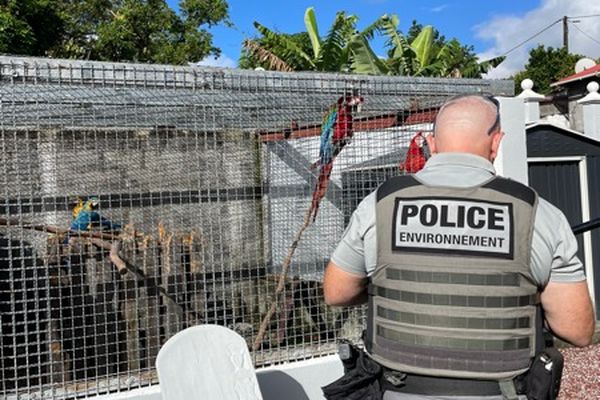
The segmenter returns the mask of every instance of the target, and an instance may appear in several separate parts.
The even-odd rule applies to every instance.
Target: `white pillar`
[[[545,96],[537,93],[532,90],[534,84],[531,79],[524,79],[521,83],[521,88],[524,90],[516,97],[523,99],[525,104],[525,113],[526,123],[534,123],[540,120],[540,109],[539,102],[545,98]]]
[[[38,155],[39,159],[39,167],[40,191],[39,195],[43,197],[56,197],[65,193],[59,193],[58,185],[59,179],[57,168],[58,162],[57,149],[58,131],[54,129],[50,129],[45,132],[39,132],[39,151]],[[60,225],[65,223],[64,216],[55,211],[51,212],[43,211],[41,223],[52,226]]]
[[[528,185],[527,147],[526,142],[525,119],[525,111],[524,100],[521,98],[511,98],[499,97],[501,124],[502,130],[505,134],[501,144],[499,152],[494,164],[498,175],[518,181]]]
[[[584,134],[600,141],[600,95],[598,92],[600,86],[597,81],[588,82],[587,89],[589,93],[582,99],[577,102],[582,105],[583,109],[584,129]]]

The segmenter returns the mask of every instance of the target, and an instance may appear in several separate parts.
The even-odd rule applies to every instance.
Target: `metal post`
[[[568,54],[569,51],[569,47],[568,38],[569,33],[568,28],[568,17],[564,15],[562,20],[563,26],[563,46]]]

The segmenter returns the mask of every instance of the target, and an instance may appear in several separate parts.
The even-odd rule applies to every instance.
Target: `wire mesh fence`
[[[449,96],[470,91],[512,95],[512,83],[502,81],[421,79],[300,73],[296,74],[0,57],[0,393],[7,398],[72,398],[125,390],[158,382],[153,367],[160,346],[176,332],[194,324],[211,323],[228,326],[246,338],[257,367],[331,354],[339,337],[359,337],[363,323],[362,309],[330,309],[324,305],[320,283],[325,264],[358,202],[386,178],[401,173],[409,142],[418,132],[430,130],[437,107]],[[347,135],[342,151],[333,149],[333,164],[326,188],[327,163],[319,163],[322,127],[335,121],[339,133]],[[318,212],[313,209],[322,194]]]

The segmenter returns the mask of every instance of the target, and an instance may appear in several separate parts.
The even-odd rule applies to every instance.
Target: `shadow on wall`
[[[278,400],[282,398],[282,393],[285,393],[285,398],[288,400],[311,400],[299,382],[298,382],[292,377],[284,372],[276,370],[272,371],[267,371],[257,374],[257,378],[262,395],[264,400]]]
[[[66,265],[45,265],[44,261],[37,257],[32,245],[26,240],[12,238],[0,234],[0,392],[18,391],[53,382],[63,382],[75,379],[85,379],[117,373],[126,370],[126,354],[124,350],[124,327],[105,290],[93,297],[85,284],[85,261],[78,257],[71,257]]]
[[[0,392],[9,391],[19,387],[29,387],[40,384],[41,371],[40,367],[48,362],[47,352],[40,350],[39,343],[45,343],[45,329],[48,316],[45,311],[47,307],[46,272],[42,264],[36,258],[30,244],[26,242],[10,239],[0,234]]]

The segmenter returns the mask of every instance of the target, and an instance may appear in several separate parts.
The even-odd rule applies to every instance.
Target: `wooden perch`
[[[23,223],[20,221],[13,219],[0,218],[0,226],[11,226],[48,233],[57,234],[71,234],[74,236],[78,236],[88,238],[94,238],[108,240],[113,240],[117,239],[118,235],[111,233],[95,231],[77,231],[55,227],[55,226],[36,224]]]
[[[90,238],[91,243],[98,247],[110,251],[109,255],[111,262],[115,265],[120,275],[125,275],[129,270],[125,261],[121,258],[119,254],[120,246],[120,240],[109,242],[100,239],[94,238]]]
[[[293,256],[296,250],[300,240],[304,232],[312,223],[312,206],[306,213],[303,224],[296,234],[293,241],[288,250],[288,252],[282,266],[282,271],[279,277],[279,281],[275,291],[275,295],[270,307],[262,321],[253,344],[252,349],[254,351],[258,350],[261,344],[274,314],[280,301],[280,297],[285,287],[285,282]]]
[[[0,218],[0,226],[14,227],[22,229],[28,229],[51,234],[62,235],[70,235],[77,237],[85,238],[93,245],[109,252],[109,257],[121,276],[131,273],[136,281],[140,282],[148,288],[152,288],[173,306],[175,312],[184,316],[190,321],[202,321],[203,319],[198,313],[179,303],[176,298],[165,287],[158,283],[153,279],[147,277],[143,270],[134,265],[120,254],[123,237],[123,233],[119,234],[113,233],[94,231],[75,231],[48,225],[38,224],[31,224],[15,219]],[[131,232],[134,237],[147,239],[145,235],[132,230]],[[164,227],[161,233],[165,234]]]
[[[111,261],[116,267],[120,274],[123,275],[130,273],[139,281],[145,283],[143,284],[154,289],[162,295],[177,308],[180,313],[190,316],[198,321],[202,320],[198,314],[194,311],[189,309],[178,303],[175,297],[169,293],[167,289],[161,285],[154,282],[154,280],[148,278],[142,270],[128,261],[120,255],[121,244],[121,240],[118,240],[111,243],[94,238],[89,241],[96,246],[110,251],[109,256]]]
[[[47,233],[62,235],[69,234],[81,237],[88,238],[91,243],[98,247],[109,251],[111,260],[121,275],[125,275],[130,270],[127,266],[126,262],[119,256],[120,244],[120,236],[112,233],[93,231],[75,231],[48,225],[23,223],[14,219],[0,218],[0,226],[12,226],[24,229],[29,229]],[[141,279],[146,279],[142,275]],[[131,271],[133,274],[137,271]]]

